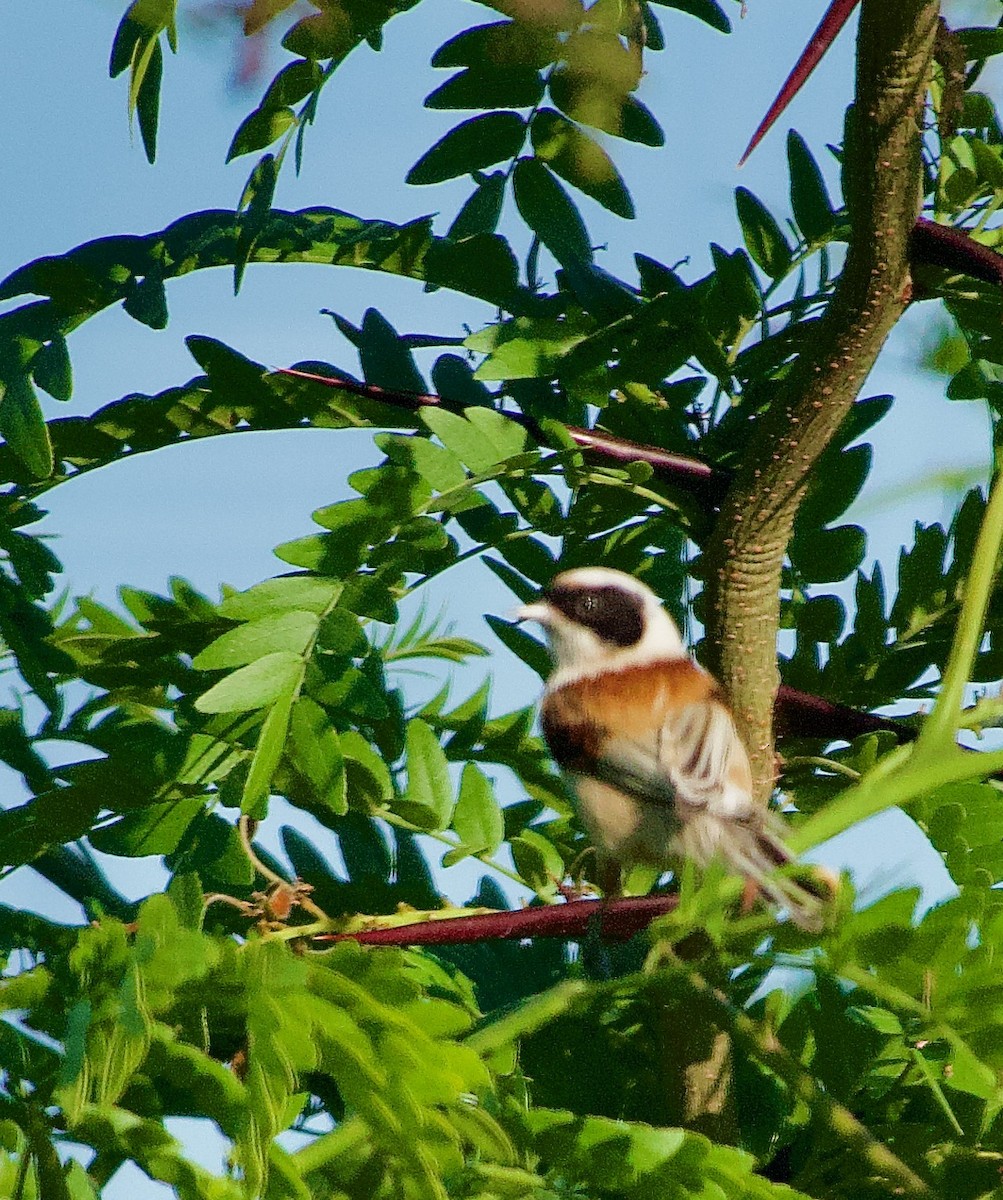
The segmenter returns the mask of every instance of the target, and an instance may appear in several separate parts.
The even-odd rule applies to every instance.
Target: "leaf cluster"
[[[844,881],[826,929],[808,934],[762,911],[738,912],[734,879],[685,867],[661,882],[679,901],[648,939],[628,946],[492,943],[404,951],[313,939],[458,915],[439,889],[477,863],[469,909],[507,909],[502,879],[536,904],[556,902],[563,881],[587,882],[592,865],[575,811],[535,729],[533,704],[497,713],[486,680],[459,691],[486,649],[415,604],[427,581],[485,566],[524,600],[563,566],[603,563],[644,577],[689,628],[700,619],[701,550],[714,506],[647,461],[585,454],[567,429],[575,425],[729,471],[740,466],[756,421],[798,361],[831,297],[851,225],[805,140],[788,138],[790,216],[778,218],[746,187],[735,191],[742,246],[714,245],[703,277],[638,252],[631,279],[612,276],[588,233],[581,195],[626,218],[634,205],[614,158],[619,139],[657,147],[662,129],[634,93],[665,37],[651,4],[493,4],[501,19],[459,30],[435,52],[433,67],[454,72],[426,98],[426,107],[463,116],[406,173],[420,187],[468,176],[473,191],[441,233],[429,217],[398,225],[325,208],[274,210],[271,197],[287,149],[300,159],[324,89],[349,55],[403,27],[416,3],[259,0],[243,14],[248,34],[279,28],[291,56],[236,133],[229,156],[263,152],[235,209],[192,213],[149,235],[112,236],[27,264],[0,284],[0,299],[35,297],[0,313],[0,634],[10,696],[0,712],[0,759],[22,782],[25,797],[0,812],[2,869],[40,871],[86,918],[62,925],[13,906],[0,913],[0,1190],[17,1197],[95,1198],[127,1161],[187,1200],[346,1198],[783,1197],[996,1196],[1003,1151],[1000,986],[1000,755],[960,751],[957,733],[999,724],[998,698],[972,695],[1003,676],[996,567],[1003,535],[1000,495],[971,491],[944,525],[917,526],[889,583],[849,512],[873,466],[867,435],[893,399],[860,399],[816,466],[788,551],[781,602],[791,650],[781,663],[787,684],[863,709],[938,698],[912,746],[877,734],[837,747],[819,738],[785,746],[784,792],[801,845],[897,803],[907,810],[954,881],[958,896],[921,915],[907,888],[860,908]],[[116,606],[52,595],[61,564],[35,532],[39,496],[78,474],[191,438],[306,427],[374,429],[374,464],[348,477],[353,496],[315,511],[313,530],[279,547],[277,576],[212,599],[176,578],[165,596],[123,586]],[[274,372],[209,336],[187,339],[200,374],[156,395],[129,394],[81,417],[47,419],[37,389],[62,402],[73,390],[68,338],[112,304],[154,330],[168,325],[167,283],[192,271],[257,262],[373,269],[493,305],[484,327],[435,335],[401,332],[374,308],[358,324],[331,313],[358,364],[300,363],[296,374]],[[963,79],[940,69],[926,118],[927,212],[993,248],[1003,184],[1003,133],[990,99],[975,90],[982,59],[1003,50],[997,29],[956,32]],[[930,264],[916,269],[916,296],[945,303],[968,354],[948,393],[1001,411],[999,289]],[[164,43],[177,47],[174,3],[138,0],[125,12],[111,55],[153,159]],[[224,1175],[207,1172],[163,1126],[177,1115],[215,1123],[230,1147]],[[169,881],[134,903],[116,888],[116,860],[158,858]],[[487,622],[504,649],[545,675],[546,651],[533,637],[492,613]],[[726,33],[730,23],[716,0],[663,3]],[[439,680],[430,696],[411,680],[416,663]],[[255,837],[281,821],[271,852]]]

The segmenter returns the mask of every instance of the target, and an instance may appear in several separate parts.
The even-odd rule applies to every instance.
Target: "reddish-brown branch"
[[[405,391],[389,390],[374,384],[360,382],[346,377],[333,374],[329,375],[305,371],[295,368],[276,368],[275,373],[317,383],[324,386],[412,411],[428,406],[439,407],[443,405],[442,399],[437,395]]]
[[[731,475],[702,461],[593,430],[569,426],[568,433],[582,449],[602,459],[619,462],[645,461],[666,481],[696,493],[713,503],[725,492]],[[902,740],[909,740],[916,735],[912,729],[895,721],[855,710],[788,687],[781,687],[777,700],[778,725],[790,736],[850,739],[862,734],[885,730],[892,731]],[[423,406],[441,406],[444,401],[437,395],[394,391],[349,379],[284,367],[277,372],[413,411]],[[510,418],[524,424],[529,423],[522,413],[507,413]]]
[[[314,941],[336,941],[350,939],[367,944],[404,946],[411,945],[445,945],[492,940],[520,940],[534,938],[555,938],[579,942],[592,933],[607,941],[626,941],[645,928],[656,918],[673,910],[678,902],[676,896],[646,896],[605,901],[583,900],[560,904],[452,918],[419,921],[411,924],[339,934],[319,934]]]
[[[918,732],[898,719],[883,717],[851,708],[845,705],[833,703],[803,691],[781,684],[778,690],[774,712],[778,737],[823,738],[829,740],[850,740],[861,735],[883,731],[891,732],[902,742],[914,740]]]
[[[968,275],[1003,288],[1003,257],[994,250],[976,241],[964,231],[937,223],[926,218],[919,218],[912,232],[910,250],[914,259]]]
[[[807,45],[751,139],[739,162],[742,166],[762,139],[805,83],[857,6],[860,0],[833,0]]]
[[[729,474],[701,460],[581,427],[569,426],[566,432],[583,450],[610,461],[647,463],[665,480],[703,496],[713,503],[722,497],[729,483]],[[412,411],[425,406],[443,407],[443,399],[437,395],[394,391],[337,376],[331,376],[289,368],[280,368],[276,373],[306,380]],[[533,422],[522,413],[509,411],[504,415],[522,425],[532,428]]]
[[[730,473],[714,467],[700,460],[592,430],[568,426],[568,434],[584,450],[605,459],[622,462],[646,462],[665,480],[707,498],[715,506],[725,493],[730,481]]]

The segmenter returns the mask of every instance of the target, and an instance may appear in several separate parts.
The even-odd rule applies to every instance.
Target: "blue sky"
[[[244,94],[227,85],[227,38],[183,18],[180,55],[166,62],[158,162],[151,168],[127,126],[125,82],[107,78],[108,52],[125,0],[7,0],[0,77],[4,185],[0,192],[0,276],[39,255],[58,253],[95,236],[152,231],[195,209],[234,206],[254,159],[222,165],[232,133],[286,56],[278,50],[259,84]],[[788,212],[785,131],[793,124],[828,165],[825,143],[838,141],[851,82],[853,29],[848,29],[783,119],[740,172],[735,166],[747,140],[822,13],[822,0],[750,0],[743,20],[737,4],[722,0],[735,26],[728,38],[681,13],[659,8],[669,49],[649,58],[640,96],[661,120],[668,141],[661,152],[613,141],[609,146],[633,193],[639,218],[626,223],[583,198],[582,207],[594,243],[608,246],[601,265],[632,280],[635,249],[670,264],[689,256],[691,277],[709,263],[708,243],[740,244],[732,191],[744,184],[782,217]],[[241,588],[284,569],[271,554],[273,545],[311,531],[310,511],[347,495],[346,473],[373,460],[370,436],[363,432],[298,431],[248,435],[188,444],[131,460],[60,487],[43,501],[69,590],[112,601],[120,583],[163,591],[169,575],[182,575],[213,596],[222,581]],[[458,333],[491,317],[488,307],[441,292],[426,296],[414,283],[342,268],[251,266],[236,299],[229,271],[198,273],[168,285],[171,325],[160,333],[139,325],[118,308],[106,311],[71,336],[76,392],[69,406],[46,400],[48,416],[88,412],[131,391],[154,392],[198,373],[182,342],[189,333],[208,334],[269,365],[316,357],[355,368],[355,356],[320,309],[333,307],[355,323],[373,305],[403,331]],[[276,203],[289,209],[324,203],[366,217],[401,221],[439,211],[443,231],[470,190],[464,181],[428,188],[407,187],[402,178],[411,163],[455,122],[455,114],[422,111],[421,99],[448,76],[427,66],[435,47],[466,24],[493,20],[491,10],[465,0],[438,0],[392,22],[381,56],[363,48],[341,67],[308,137],[303,173],[282,175]],[[896,488],[948,470],[985,471],[988,423],[983,408],[946,402],[942,382],[916,369],[936,311],[922,306],[908,315],[890,340],[866,391],[894,393],[899,401],[875,433],[876,469],[859,506],[868,518],[872,551],[890,568],[914,521],[948,518],[953,504],[938,488],[908,489],[894,504],[882,501]],[[528,702],[538,685],[493,639],[481,615],[510,609],[513,600],[485,569],[473,563],[434,588],[432,599],[462,631],[493,646],[497,708]],[[914,858],[921,840],[905,819],[891,817],[875,830],[851,833],[819,855],[838,867],[853,858],[864,887],[877,890],[912,874],[936,896],[944,884],[936,864]],[[1,898],[56,913],[59,900],[28,871],[0,887]],[[131,1194],[145,1200],[170,1193],[144,1180]],[[469,896],[469,875],[460,875],[456,898]],[[126,885],[142,891],[139,875]],[[21,800],[9,789],[4,804]]]

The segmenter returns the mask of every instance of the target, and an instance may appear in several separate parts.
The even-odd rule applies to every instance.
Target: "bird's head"
[[[517,619],[537,621],[544,627],[555,663],[551,687],[623,667],[654,661],[687,657],[678,628],[651,589],[628,574],[608,568],[594,567],[570,570],[559,574],[535,601],[518,609]]]

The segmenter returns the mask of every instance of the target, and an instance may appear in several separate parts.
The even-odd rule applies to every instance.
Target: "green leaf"
[[[980,61],[1003,53],[1003,29],[996,27],[967,27],[952,30],[952,38],[957,40],[963,49],[967,61]]]
[[[729,306],[744,319],[752,319],[758,314],[762,306],[762,301],[754,271],[745,252],[740,249],[730,254],[713,242],[711,248],[717,281]]]
[[[449,79],[425,99],[425,107],[431,109],[474,109],[529,108],[536,104],[543,95],[544,84],[539,72],[530,68],[493,68],[483,65],[467,69]]]
[[[857,445],[841,451],[831,446],[818,462],[806,496],[798,513],[797,528],[807,532],[814,526],[829,524],[842,515],[860,494],[869,473],[873,455],[871,445]]]
[[[946,1081],[952,1089],[968,1093],[998,1105],[999,1101],[999,1086],[997,1074],[986,1062],[978,1058],[972,1050],[962,1042],[957,1042],[952,1046],[951,1059],[951,1075]]]
[[[474,763],[466,763],[462,773],[458,799],[452,819],[452,827],[467,852],[493,855],[501,843],[504,833],[504,820],[491,783]]]
[[[304,99],[323,82],[324,77],[322,67],[315,61],[300,59],[285,66],[274,77],[263,98],[258,111],[290,106]]]
[[[386,535],[391,527],[384,514],[380,513],[377,506],[364,499],[350,499],[314,511],[312,519],[331,532],[341,553],[343,569],[349,570],[358,564],[360,551],[366,546]]]
[[[348,730],[340,735],[341,747],[345,762],[349,804],[364,811],[381,807],[393,797],[393,784],[386,764],[369,743],[355,730]]]
[[[790,198],[795,219],[808,244],[817,244],[826,241],[833,233],[835,218],[834,212],[820,168],[803,138],[794,129],[788,135],[787,148],[790,177]]]
[[[664,50],[666,45],[664,34],[659,21],[651,6],[650,0],[646,0],[641,5],[641,17],[644,28],[644,45],[648,50],[655,51]]]
[[[562,360],[567,352],[586,339],[591,325],[584,320],[569,318],[560,320],[546,319],[517,319],[490,325],[467,338],[464,344],[468,349],[488,355],[475,372],[475,379],[496,380],[551,377],[559,372]]]
[[[432,66],[437,68],[452,67],[524,67],[539,70],[555,60],[560,52],[560,45],[554,32],[532,21],[506,21],[472,27],[455,36],[441,46],[432,57]]]
[[[537,674],[544,680],[548,677],[552,669],[550,656],[545,646],[518,626],[489,614],[485,619],[499,640]]]
[[[412,352],[403,341],[395,328],[376,309],[370,308],[365,311],[359,337],[359,354],[366,382],[391,390],[420,394],[427,393],[427,385],[416,365]]]
[[[138,88],[135,93],[135,105],[141,137],[148,162],[153,165],[156,157],[156,145],[161,87],[163,71],[163,54],[159,37],[152,44],[149,60]]]
[[[576,125],[553,109],[543,108],[536,113],[531,124],[531,139],[536,156],[566,181],[587,194],[610,211],[628,220],[635,216],[634,206],[622,177],[608,154],[590,137]]]
[[[518,282],[518,264],[511,248],[505,239],[498,235],[476,234],[457,241],[438,241],[431,245],[424,263],[426,281],[430,286],[443,287],[466,294],[475,294],[508,311],[524,311],[526,306],[520,301],[520,286]]]
[[[241,812],[262,820],[267,814],[267,803],[273,778],[285,746],[295,694],[302,676],[291,676],[286,686],[270,709],[262,725],[241,798]]]
[[[370,644],[361,627],[357,615],[339,606],[326,615],[321,624],[317,642],[322,648],[343,656],[358,657],[366,655],[370,649]]]
[[[155,160],[158,112],[163,63],[160,34],[166,30],[171,50],[176,49],[175,0],[136,0],[127,10],[117,28],[110,57],[109,72],[113,79],[128,68],[130,72],[128,103],[129,116],[138,115],[141,135],[148,162]]]
[[[308,59],[331,60],[327,65],[327,71],[331,70],[347,57],[349,53],[365,41],[376,51],[381,47],[383,27],[396,15],[413,8],[417,0],[369,0],[365,3],[346,3],[341,0],[325,0],[321,12],[307,15],[293,26],[283,38],[282,45],[287,49]],[[282,10],[287,6],[280,1]]]
[[[476,190],[464,204],[448,231],[448,238],[459,240],[479,234],[493,234],[496,230],[503,206],[506,178],[502,172],[495,172],[489,176],[482,178]]]
[[[639,296],[623,282],[593,262],[581,260],[569,260],[564,266],[564,278],[576,298],[587,313],[605,324],[639,312],[642,306]],[[598,386],[602,404],[606,403],[609,386],[600,380]],[[571,369],[569,377],[575,373]]]
[[[831,643],[837,641],[843,630],[846,615],[844,606],[838,597],[822,595],[812,597],[806,601],[797,618],[797,628],[799,637],[805,637],[817,643]]]
[[[156,274],[152,273],[142,279],[134,280],[123,301],[123,309],[136,320],[152,329],[161,330],[167,327],[169,319],[165,284]]]
[[[575,261],[591,261],[593,256],[590,238],[580,215],[568,195],[543,163],[536,159],[522,159],[517,163],[513,179],[516,204],[524,220],[562,265]]]
[[[627,96],[621,111],[621,126],[619,135],[627,140],[654,148],[661,148],[665,142],[664,132],[656,118],[644,104],[633,96]]]
[[[559,852],[549,840],[536,831],[528,828],[510,841],[512,856],[518,872],[530,887],[542,895],[553,895],[565,874],[564,862]]]
[[[392,561],[381,564],[375,571],[357,574],[347,582],[343,600],[344,606],[361,617],[369,617],[387,624],[394,624],[398,618],[397,600],[405,590],[402,568]]]
[[[348,812],[346,774],[340,740],[326,712],[309,696],[300,696],[293,707],[289,732],[287,752],[295,769],[309,785],[314,800],[338,816]]]
[[[488,409],[469,408],[463,417],[439,408],[425,407],[420,414],[422,421],[467,468],[477,473],[489,470],[505,457],[520,452],[525,441],[525,432],[518,426]],[[488,414],[488,426],[474,423],[474,413]],[[502,426],[510,426],[519,436],[519,448],[515,450],[516,436],[502,431]]]
[[[195,701],[195,708],[204,713],[242,712],[262,708],[273,703],[278,697],[292,691],[302,677],[304,663],[300,655],[285,651],[270,653],[225,677]]]
[[[549,92],[555,106],[573,120],[634,142],[658,148],[664,144],[664,133],[650,110],[632,95],[625,95],[586,74],[580,74],[565,67],[560,67],[549,77]]]
[[[12,450],[36,478],[45,478],[52,474],[54,464],[51,442],[37,394],[27,374],[17,372],[0,382],[0,431]]]
[[[406,738],[407,787],[402,800],[395,807],[399,814],[425,830],[438,831],[448,827],[454,806],[453,790],[447,760],[438,738],[424,721],[416,717],[407,723]]]
[[[259,236],[264,229],[271,212],[278,175],[278,164],[275,156],[269,153],[264,155],[254,167],[245,185],[238,206],[237,238],[234,256],[234,293],[239,292],[245,270],[250,260]]]
[[[170,854],[174,852],[191,823],[204,807],[204,801],[198,798],[161,804],[154,804],[124,815],[114,822],[89,832],[88,840],[94,848],[104,853],[133,857]]]
[[[651,0],[665,7],[672,8],[696,17],[721,32],[730,33],[731,27],[729,19],[715,0]]]
[[[746,246],[752,259],[773,279],[778,279],[785,274],[791,263],[792,251],[779,225],[769,211],[753,193],[744,187],[738,187],[735,194],[738,216]]]
[[[493,403],[493,395],[475,376],[474,368],[468,360],[455,354],[443,354],[436,361],[432,369],[432,380],[437,394],[452,404],[463,407],[491,407]]]
[[[482,407],[472,407],[464,410],[464,417],[481,435],[497,456],[497,461],[512,458],[525,452],[528,437],[526,429],[520,424],[495,410]]]
[[[219,615],[232,620],[255,620],[270,613],[297,610],[321,614],[335,603],[343,588],[339,581],[315,576],[301,575],[272,578],[255,585],[246,591],[230,594],[219,606]]]
[[[290,107],[262,107],[249,114],[242,123],[235,134],[226,156],[227,163],[244,154],[263,149],[282,137],[288,130],[297,124],[296,114]]]
[[[459,457],[451,450],[434,442],[428,437],[414,435],[396,437],[383,443],[381,447],[394,461],[403,463],[412,468],[437,492],[443,492],[463,485],[467,479],[467,474]]]
[[[830,529],[815,529],[810,537],[792,540],[790,551],[791,560],[805,581],[811,583],[825,583],[841,581],[853,573],[860,565],[865,555],[867,542],[864,530],[855,525],[845,525]]]
[[[517,284],[517,263],[504,238],[481,235],[456,244],[432,235],[430,217],[399,225],[381,220],[364,220],[331,208],[317,207],[298,212],[266,211],[250,250],[250,261],[309,262],[385,272],[456,289],[522,313],[539,306],[536,298]],[[148,234],[98,238],[60,255],[41,258],[13,272],[0,283],[0,300],[31,293],[55,301],[42,309],[33,303],[0,316],[0,348],[18,339],[26,322],[34,330],[42,319],[45,326],[37,340],[46,341],[60,329],[54,313],[73,312],[77,323],[126,298],[137,281],[152,275],[165,281],[195,271],[248,260],[247,239],[241,240],[246,214],[223,209],[191,213],[165,228]],[[253,420],[255,427],[296,426],[307,416],[337,427],[399,423],[405,414],[377,401],[278,377],[263,378],[266,368],[256,363],[257,380],[248,371],[242,397],[223,388],[237,380],[221,377],[210,395],[202,385],[168,390],[157,397],[129,397],[103,409],[88,430],[87,451],[81,456],[79,421],[71,427],[54,427],[71,444],[74,459],[88,465],[140,436],[145,450],[190,436],[216,435]],[[187,339],[190,349],[213,339]],[[243,358],[230,349],[230,359]]]
[[[66,338],[60,333],[55,333],[50,341],[38,350],[31,362],[31,371],[36,383],[53,398],[62,401],[70,401],[72,394],[72,367]]]
[[[657,1127],[645,1122],[619,1120],[598,1116],[582,1116],[569,1112],[536,1108],[526,1112],[526,1126],[534,1137],[534,1147],[555,1177],[590,1195],[644,1196],[663,1195],[695,1200],[699,1197],[732,1197],[743,1200],[809,1200],[806,1195],[784,1184],[775,1184],[755,1174],[756,1161],[751,1154],[732,1146],[715,1144],[703,1135],[680,1128]]]
[[[317,632],[319,617],[317,613],[294,610],[266,615],[229,631],[218,638],[193,659],[193,666],[199,670],[216,670],[243,666],[271,653],[282,652],[303,655]]]
[[[513,112],[503,111],[476,116],[456,126],[419,159],[407,174],[406,182],[415,185],[429,185],[467,174],[517,156],[525,140],[526,124],[524,118]]]

